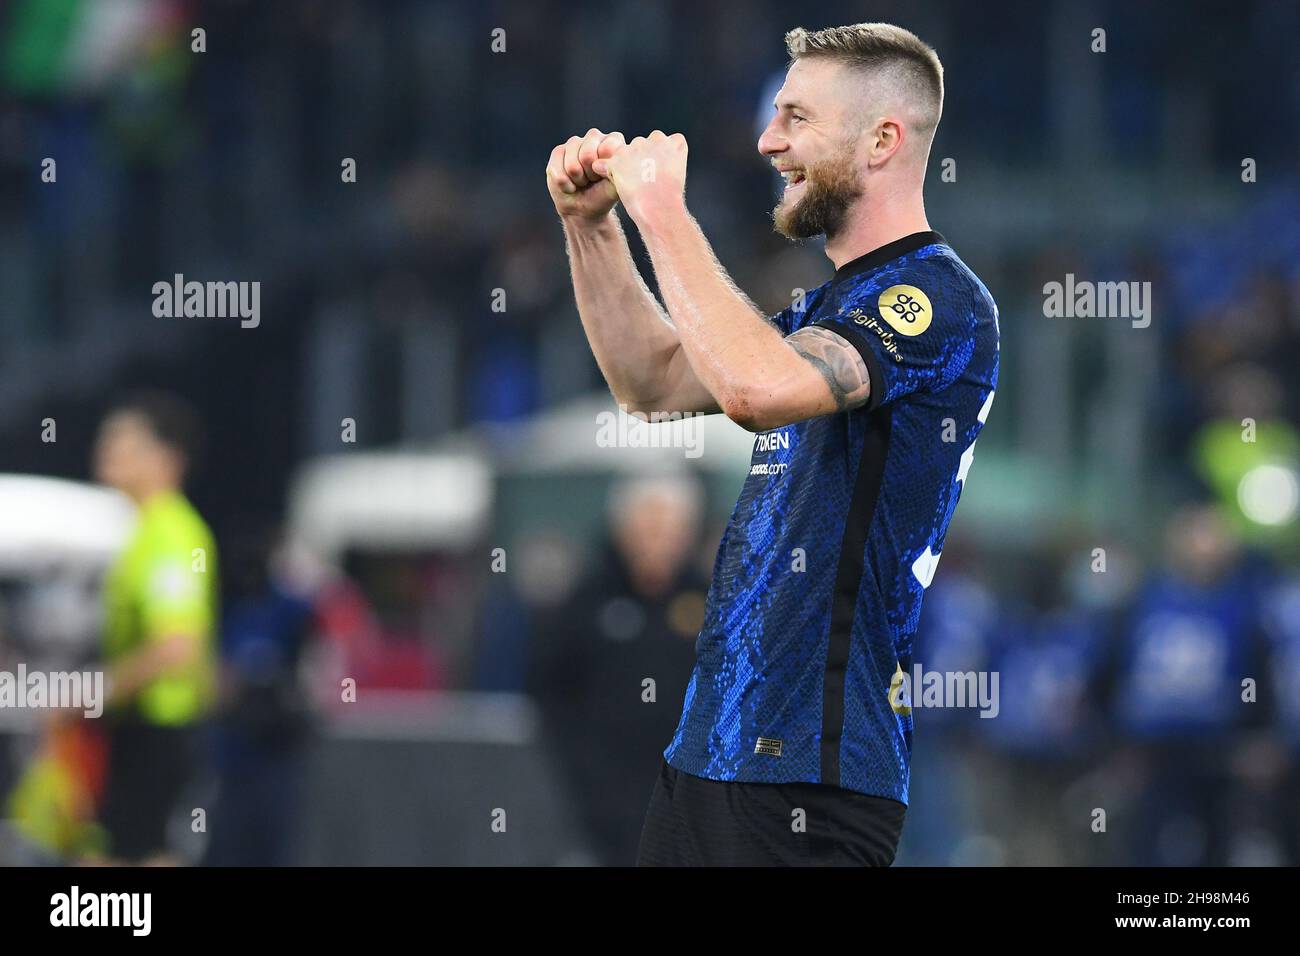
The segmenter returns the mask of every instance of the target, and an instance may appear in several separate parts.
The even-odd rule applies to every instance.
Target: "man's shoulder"
[[[977,312],[996,312],[996,304],[990,292],[980,278],[950,246],[946,244],[940,247],[935,247],[933,254],[926,259],[926,263],[933,271],[936,281],[943,284],[957,296],[965,296]]]
[[[178,495],[167,501],[149,515],[142,536],[147,544],[157,550],[170,550],[183,547],[187,551],[197,547],[208,549],[212,546],[213,538],[210,528],[186,497]]]
[[[813,288],[806,290],[798,288],[794,289],[791,304],[772,315],[768,320],[787,335],[804,327],[821,315],[830,298],[833,282],[829,280]]]
[[[916,309],[912,302],[930,302],[937,307],[992,307],[992,299],[982,282],[947,243],[934,243],[897,258],[868,273],[857,276],[845,283],[841,296],[844,305],[882,307],[896,310],[899,305]]]
[[[996,305],[988,289],[946,241],[928,244],[864,272],[841,279],[832,279],[808,291],[796,290],[794,302],[771,319],[787,333],[827,319],[850,315],[856,310],[862,314],[887,318],[908,319],[922,311],[951,320],[995,321]]]

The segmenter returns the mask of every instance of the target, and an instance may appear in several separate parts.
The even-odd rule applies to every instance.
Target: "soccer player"
[[[996,387],[999,339],[996,306],[985,287],[926,220],[923,179],[943,100],[942,67],[934,51],[909,31],[883,23],[788,33],[789,69],[757,148],[787,180],[774,220],[777,231],[793,240],[823,235],[835,276],[769,320],[735,287],[684,203],[687,145],[681,134],[632,139],[593,130],[554,149],[547,168],[548,187],[564,225],[578,310],[596,359],[618,403],[633,412],[721,412],[757,435],[749,473],[721,542],[682,716],[651,797],[637,862],[646,865],[891,864],[907,805],[912,722],[904,691],[922,596],[932,577]],[[637,273],[613,206],[619,202],[646,242],[665,308],[661,308]]]
[[[167,821],[197,769],[197,728],[210,708],[215,688],[215,634],[217,594],[217,555],[209,528],[182,493],[181,486],[198,438],[196,415],[179,400],[164,394],[144,393],[117,406],[102,423],[95,452],[97,479],[127,494],[138,505],[138,522],[128,543],[111,568],[105,583],[105,630],[102,648],[107,670],[109,767],[100,821],[107,832],[109,857],[116,862],[166,864],[178,862],[167,840]]]

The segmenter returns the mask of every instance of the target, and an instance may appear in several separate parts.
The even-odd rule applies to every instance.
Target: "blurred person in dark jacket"
[[[1014,865],[1087,865],[1098,841],[1077,840],[1071,822],[1085,816],[1093,804],[1082,804],[1076,783],[1085,777],[1101,723],[1092,693],[1106,659],[1105,618],[1078,589],[1092,575],[1087,569],[1089,553],[1064,536],[1053,548],[1035,556],[1034,565],[1026,573],[1027,586],[1021,601],[1007,602],[997,622],[989,666],[1002,680],[998,719],[971,721],[1001,770],[995,777],[1005,788],[998,793],[1007,851],[1005,862]],[[1082,557],[1085,578],[1076,573]],[[1117,566],[1107,572],[1113,576],[1124,573]],[[995,815],[998,808],[991,808],[984,818]]]
[[[645,813],[645,781],[653,778],[661,762],[664,743],[672,738],[695,657],[695,641],[702,623],[707,583],[696,564],[703,498],[695,477],[683,474],[626,479],[613,488],[608,506],[609,536],[602,558],[568,599],[539,619],[529,684],[542,709],[547,735],[571,787],[577,816],[585,827],[598,860],[605,865],[633,865]]]
[[[1248,701],[1242,680],[1260,675],[1263,662],[1260,624],[1261,570],[1244,552],[1229,523],[1215,507],[1202,505],[1183,508],[1169,522],[1164,563],[1140,590],[1122,635],[1112,708],[1117,732],[1130,747],[1133,771],[1142,775],[1129,845],[1138,865],[1226,865],[1234,858],[1234,844],[1250,809],[1237,758],[1269,719],[1264,698]]]
[[[1270,819],[1277,822],[1275,828],[1283,843],[1286,865],[1300,865],[1300,569],[1289,569],[1269,590],[1263,602],[1264,629],[1269,657],[1267,692],[1276,700],[1273,710],[1277,751],[1276,760],[1268,762],[1267,769],[1276,771]]]
[[[298,678],[299,662],[315,618],[309,598],[294,591],[275,571],[271,533],[248,533],[233,542],[221,644],[223,694],[216,728],[219,783],[217,808],[210,822],[211,841],[206,862],[213,865],[284,865],[292,863],[293,839],[301,802],[304,751],[309,729],[307,698]]]

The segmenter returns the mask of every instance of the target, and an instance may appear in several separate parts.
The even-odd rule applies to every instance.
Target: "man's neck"
[[[918,194],[905,202],[884,204],[873,209],[866,208],[864,203],[859,203],[844,228],[832,239],[825,242],[825,253],[831,260],[836,269],[893,241],[912,234],[931,230],[920,198]]]
[[[155,498],[178,491],[179,487],[175,484],[163,482],[164,483],[153,483],[132,489],[129,495],[135,502],[137,506],[141,507]]]

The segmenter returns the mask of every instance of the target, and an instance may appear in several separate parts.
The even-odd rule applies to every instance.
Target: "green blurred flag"
[[[0,79],[8,90],[26,95],[56,95],[97,90],[115,75],[135,64],[151,30],[156,30],[166,22],[168,7],[153,0],[15,0],[9,9],[0,56]]]
[[[3,74],[5,86],[17,92],[35,94],[52,93],[64,88],[72,40],[83,27],[88,4],[83,0],[18,0],[11,9],[3,52]]]

